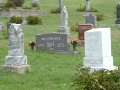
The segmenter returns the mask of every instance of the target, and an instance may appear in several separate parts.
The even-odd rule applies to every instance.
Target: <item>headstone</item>
[[[36,35],[36,50],[46,50],[44,51],[48,50],[52,50],[58,52],[69,52],[70,50],[70,39],[68,38],[70,38],[69,34],[61,33],[50,33],[48,34]]]
[[[30,65],[27,64],[27,56],[24,55],[24,34],[22,28],[20,24],[12,24],[9,29],[8,32],[9,30],[9,47],[8,56],[5,57],[5,65],[1,68],[3,68],[3,71],[9,71],[19,73],[25,73],[26,70],[28,69],[28,70],[30,69]]]
[[[2,0],[0,0],[0,4],[2,4]]]
[[[99,70],[100,69],[104,69],[113,70],[118,68],[114,66],[113,65],[113,56],[111,56],[111,35],[110,28],[95,28],[97,29],[92,29],[88,31],[85,32],[85,50],[84,65],[85,67],[89,67],[93,69]]]
[[[78,44],[82,46],[84,46],[84,32],[89,30],[95,27],[94,26],[93,24],[79,24],[78,27],[78,38],[80,41]]]
[[[26,25],[27,23],[26,19],[25,21],[24,19],[21,24],[22,24]]]
[[[9,29],[12,24],[16,24],[17,23],[13,23],[7,22],[7,30],[9,30]]]
[[[58,0],[59,4],[59,9],[62,10],[62,0]]]
[[[89,11],[90,9],[90,0],[86,0],[86,10]]]
[[[70,31],[69,32],[68,21],[68,13],[65,6],[64,6],[61,12],[60,21],[60,25],[58,31],[58,32],[69,33]]]
[[[4,24],[0,22],[0,31],[3,31],[4,29]]]
[[[97,17],[94,15],[90,13],[88,17],[87,15],[85,18],[86,20],[86,24],[90,23],[94,25],[95,26],[97,26]]]
[[[120,24],[120,1],[119,3],[116,7],[116,13],[117,21],[116,19],[115,24]]]
[[[39,0],[32,0],[32,3],[35,4],[39,4]]]

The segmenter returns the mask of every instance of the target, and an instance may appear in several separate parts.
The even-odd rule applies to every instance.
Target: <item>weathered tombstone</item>
[[[97,26],[97,19],[95,15],[90,13],[89,16],[87,16],[85,17],[86,21],[85,23],[88,24],[86,23],[90,23],[94,25],[95,26]]]
[[[18,73],[24,73],[28,70],[30,70],[30,65],[27,64],[27,56],[24,55],[24,34],[22,28],[20,24],[12,24],[9,29],[8,32],[9,30],[9,47],[8,56],[5,57],[5,65],[2,66],[2,71],[8,71]]]
[[[13,23],[7,22],[7,30],[9,30],[9,29],[12,24],[16,24],[17,23]]]
[[[51,50],[59,52],[69,52],[70,50],[70,42],[69,37],[70,39],[69,34],[61,33],[50,33],[48,34],[36,35],[36,50],[46,50],[44,51],[49,50]]]
[[[59,5],[59,9],[62,10],[62,0],[58,0]]]
[[[26,19],[25,21],[24,19],[21,24],[25,24],[26,26],[27,22]]]
[[[84,46],[84,32],[89,30],[93,28],[94,28],[93,24],[79,24],[78,27],[78,39],[80,40],[79,45]]]
[[[35,4],[39,4],[39,0],[32,0],[32,3]]]
[[[65,6],[64,6],[61,12],[60,20],[60,24],[59,28],[57,32],[69,33],[70,31],[69,32],[68,21],[68,13]]]
[[[86,67],[90,67],[92,69],[97,69],[95,70],[104,69],[113,70],[118,68],[114,66],[113,65],[113,57],[111,55],[111,35],[110,28],[95,28],[97,29],[92,29],[88,31],[85,32],[85,50],[84,65]]]
[[[4,24],[0,22],[0,31],[3,31],[4,29]]]
[[[90,9],[90,0],[86,0],[86,10],[89,11]]]
[[[116,19],[115,24],[120,24],[120,1],[119,3],[116,7],[116,13],[117,21]]]

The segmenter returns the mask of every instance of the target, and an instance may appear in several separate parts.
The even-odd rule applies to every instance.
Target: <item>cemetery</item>
[[[22,6],[17,6],[15,9],[11,8],[16,3],[10,2],[7,4],[10,1],[15,1],[17,0],[0,0],[0,90],[120,90],[120,44],[120,2],[117,0],[82,0],[24,0]],[[54,9],[57,13],[50,13]],[[58,7],[61,12],[56,11]],[[2,8],[5,6],[10,8]],[[79,11],[77,10],[79,7]]]

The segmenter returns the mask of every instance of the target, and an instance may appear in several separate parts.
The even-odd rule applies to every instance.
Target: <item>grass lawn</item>
[[[84,47],[80,46],[77,47],[77,50],[81,52],[80,53],[79,55],[65,55],[48,51],[44,52],[42,51],[36,52],[38,51],[31,51],[29,45],[28,47],[28,42],[32,40],[35,41],[35,35],[38,34],[43,34],[51,32],[56,32],[60,24],[60,14],[52,14],[49,12],[53,9],[58,8],[58,0],[40,0],[40,9],[43,10],[47,11],[47,16],[43,17],[42,16],[43,24],[41,25],[32,25],[34,26],[28,25],[22,25],[24,32],[24,48],[25,54],[28,58],[28,64],[32,66],[32,71],[21,75],[22,74],[4,73],[0,71],[0,90],[74,90],[74,87],[72,87],[72,82],[71,80],[73,76],[76,71],[76,67],[80,64],[83,64],[84,51]],[[105,28],[110,27],[111,29],[111,35],[112,51],[112,55],[114,59],[114,65],[116,66],[120,65],[120,60],[119,62],[120,56],[120,30],[119,30],[113,26],[115,22],[116,18],[116,13],[115,15],[116,9],[116,5],[118,4],[119,0],[90,0],[91,6],[92,7],[98,9],[100,14],[104,14],[104,20],[102,21],[97,22],[97,28],[102,27],[100,28]],[[83,17],[82,16],[84,12],[77,12],[76,9],[81,6],[85,6],[85,0],[63,0],[63,5],[66,6],[68,12],[69,18],[69,28],[74,25],[78,22],[81,24],[85,23],[85,18]],[[0,32],[0,65],[3,65],[5,62],[5,56],[7,56],[8,52],[8,40],[3,38],[5,37],[2,34],[4,33]],[[0,18],[0,22],[3,22],[5,26],[5,30],[6,29],[6,25],[9,20],[9,18]],[[76,38],[78,37],[78,33],[73,31],[70,32],[71,38]],[[30,5],[31,1],[32,0],[25,0],[24,6],[25,5]],[[6,3],[7,0],[2,1]],[[71,49],[72,51],[72,47],[71,45]]]

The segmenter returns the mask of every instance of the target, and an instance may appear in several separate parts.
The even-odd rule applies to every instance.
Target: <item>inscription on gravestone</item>
[[[56,33],[50,33],[50,34],[36,35],[36,50],[51,50],[64,52],[68,52],[70,47],[69,38],[70,37],[69,34],[60,33],[62,34]]]

